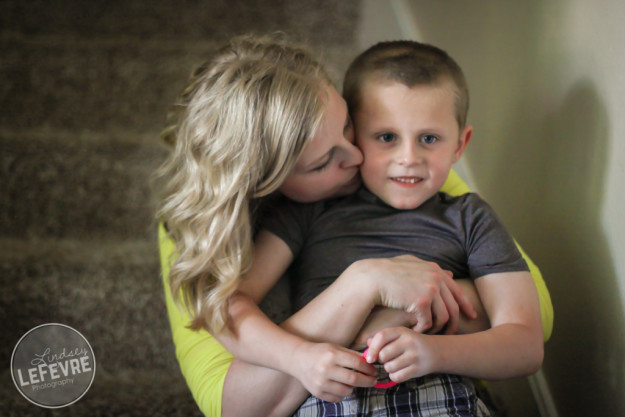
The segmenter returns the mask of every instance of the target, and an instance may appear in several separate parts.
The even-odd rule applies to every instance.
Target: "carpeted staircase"
[[[201,416],[187,389],[176,363],[164,306],[149,177],[167,152],[158,135],[168,110],[192,69],[223,40],[240,33],[281,30],[310,44],[319,53],[337,84],[355,51],[354,30],[358,15],[359,1],[329,0],[174,0],[3,0],[0,4],[0,318],[0,359],[3,365],[0,383],[0,416]],[[64,323],[80,331],[90,341],[97,359],[96,378],[88,393],[77,403],[55,411],[34,406],[21,396],[11,381],[9,366],[12,350],[21,336],[33,327],[50,322]]]

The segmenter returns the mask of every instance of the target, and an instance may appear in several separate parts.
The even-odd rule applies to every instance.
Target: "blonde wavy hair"
[[[306,49],[286,41],[283,35],[245,36],[234,38],[193,74],[177,105],[174,125],[164,131],[163,138],[174,147],[155,177],[162,185],[157,219],[164,223],[176,246],[175,260],[170,271],[170,286],[176,300],[186,306],[193,319],[190,328],[197,329],[204,327],[213,332],[221,332],[227,327],[228,301],[237,288],[240,279],[250,268],[253,248],[252,239],[253,229],[250,208],[253,199],[266,196],[277,190],[292,169],[307,143],[314,135],[321,121],[325,107],[325,92],[331,81],[323,68]]]

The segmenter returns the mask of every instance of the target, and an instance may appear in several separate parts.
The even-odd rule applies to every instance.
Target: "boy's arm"
[[[537,371],[541,366],[543,357],[543,346],[538,297],[530,274],[525,272],[513,272],[488,275],[477,279],[476,286],[485,308],[491,320],[492,328],[475,334],[448,336],[409,334],[401,329],[387,329],[378,333],[371,341],[368,360],[381,360],[391,375],[391,379],[398,381],[430,373],[450,373],[485,379],[499,379],[529,375]]]
[[[550,338],[552,332],[554,312],[549,292],[539,269],[517,243],[518,248],[529,267],[534,283],[538,293],[542,323],[543,333],[543,340],[546,341]],[[453,196],[458,196],[472,191],[468,186],[453,169],[452,169],[441,191]],[[471,291],[470,287],[467,291]]]
[[[524,376],[534,373],[539,370],[543,359],[543,335],[541,325],[540,308],[536,289],[530,274],[523,272],[513,272],[487,275],[475,280],[475,284],[491,322],[492,328],[483,332],[458,337],[457,345],[452,346],[451,352],[458,352],[460,355],[447,363],[443,362],[442,372],[451,372],[451,369],[457,369],[456,373],[487,379],[497,379]],[[463,359],[460,351],[467,349]]]

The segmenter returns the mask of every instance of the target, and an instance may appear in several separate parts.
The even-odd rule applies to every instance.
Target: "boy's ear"
[[[454,163],[458,161],[462,155],[468,144],[471,138],[473,132],[473,128],[471,125],[467,125],[463,130],[460,135],[457,148],[454,154]]]

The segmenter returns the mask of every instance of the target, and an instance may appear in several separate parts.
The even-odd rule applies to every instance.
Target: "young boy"
[[[364,156],[361,172],[364,187],[355,194],[339,200],[310,204],[289,203],[263,222],[256,254],[265,264],[287,265],[294,259],[293,270],[296,308],[305,305],[354,262],[361,259],[387,257],[409,254],[435,262],[458,278],[472,278],[490,320],[491,328],[478,333],[461,335],[436,335],[420,334],[407,327],[391,327],[377,331],[369,341],[367,363],[381,362],[393,381],[405,383],[389,390],[359,389],[337,406],[337,415],[384,412],[388,415],[419,415],[427,409],[457,415],[482,415],[485,411],[477,401],[470,380],[455,375],[488,379],[508,378],[531,374],[540,368],[543,355],[542,329],[536,289],[527,268],[513,241],[489,206],[475,194],[452,197],[439,192],[453,164],[459,160],[471,137],[472,127],[466,124],[468,92],[462,71],[446,53],[437,48],[415,42],[402,41],[378,44],[361,54],[350,67],[345,78],[345,95],[355,126],[356,141]],[[317,415],[335,407],[312,397],[300,408],[299,415]],[[254,288],[253,280],[274,281],[280,276],[269,277],[257,266],[253,266],[241,288]]]

